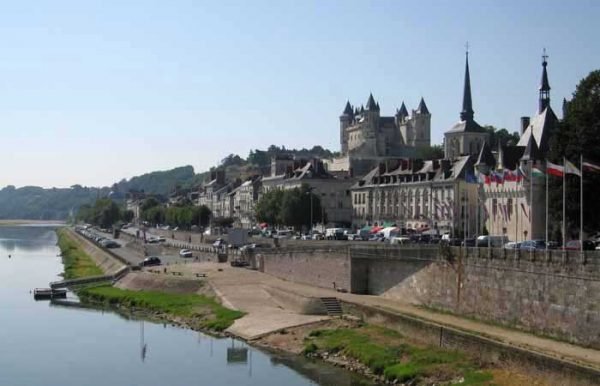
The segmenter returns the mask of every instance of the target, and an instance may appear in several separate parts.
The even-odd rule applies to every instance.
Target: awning
[[[267,228],[268,226],[268,224],[266,223],[260,223],[259,226],[261,228]]]
[[[379,226],[374,226],[370,231],[371,234],[373,234],[377,233],[383,229],[384,229],[383,227]]]
[[[359,230],[363,231],[370,232],[372,228],[372,226],[368,225],[365,226]]]
[[[396,223],[394,222],[384,221],[382,225],[383,228],[394,227],[396,226]]]

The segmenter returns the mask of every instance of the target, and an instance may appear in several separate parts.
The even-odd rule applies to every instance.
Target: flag
[[[565,160],[565,165],[564,169],[565,173],[569,174],[573,174],[578,176],[581,177],[581,172],[574,164],[567,160]]]
[[[587,171],[594,172],[600,172],[600,166],[589,162],[583,162],[583,169]]]
[[[537,168],[533,167],[532,170],[532,176],[535,177],[540,177],[544,176],[544,172]]]
[[[552,175],[558,177],[563,177],[564,173],[564,167],[560,165],[554,164],[548,161],[546,163],[546,170],[549,175]]]

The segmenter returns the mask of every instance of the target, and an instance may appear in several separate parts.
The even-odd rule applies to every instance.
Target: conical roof
[[[346,115],[351,116],[353,115],[353,110],[351,105],[349,101],[348,100],[343,111],[342,115]]]
[[[371,92],[370,94],[366,105],[366,109],[368,110],[377,111],[379,110],[378,106],[375,101],[373,96]]]
[[[402,117],[406,117],[408,116],[408,112],[404,102],[402,102],[401,106],[397,113],[398,116]]]
[[[496,160],[491,151],[490,147],[487,142],[488,141],[484,141],[484,143],[478,156],[477,162],[476,162],[475,166],[484,165],[493,168],[496,164]]]
[[[422,114],[430,114],[430,113],[427,107],[423,98],[424,97],[422,97],[419,104],[417,109],[417,113]]]

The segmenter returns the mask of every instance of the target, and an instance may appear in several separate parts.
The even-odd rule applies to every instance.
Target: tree
[[[421,146],[416,149],[416,154],[417,158],[426,160],[437,159],[444,159],[444,150],[442,145],[433,145],[431,146]]]
[[[281,224],[280,213],[283,195],[283,191],[279,189],[272,189],[262,195],[256,205],[256,217],[258,221],[273,225],[277,225]]]
[[[565,115],[557,130],[551,137],[550,143],[549,160],[562,164],[563,156],[578,166],[580,154],[586,160],[600,165],[600,70],[596,70],[591,73],[578,84],[571,100],[566,107]],[[579,210],[580,182],[579,177],[568,174],[566,178],[567,198],[566,202],[568,237],[576,237],[579,227]],[[584,185],[583,189],[585,213],[597,213],[600,209],[600,203],[597,199],[598,191],[600,184],[600,174],[584,172]],[[549,199],[551,211],[552,224],[562,224],[562,179],[551,177],[549,181],[551,194]],[[600,216],[590,215],[584,215],[584,231],[590,232],[597,231],[600,227]]]
[[[509,133],[509,132],[506,128],[498,129],[489,125],[484,127],[485,131],[489,133],[489,137],[488,144],[492,150],[496,151],[500,143],[503,147],[508,144],[512,144],[514,145],[518,143],[520,137],[518,132]]]
[[[298,230],[303,227],[312,228],[311,219],[313,223],[321,221],[321,205],[319,197],[313,193],[308,185],[304,184],[300,188],[296,188],[285,191],[282,200],[281,211],[280,216],[284,225],[291,226]],[[311,217],[311,199],[312,201],[312,207],[313,211]]]

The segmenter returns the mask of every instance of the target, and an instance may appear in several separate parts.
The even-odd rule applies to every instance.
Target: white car
[[[189,258],[193,257],[193,252],[191,250],[187,249],[181,249],[179,252],[180,257]]]

